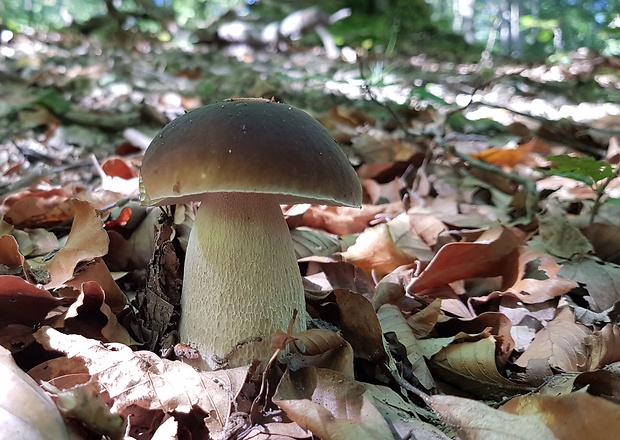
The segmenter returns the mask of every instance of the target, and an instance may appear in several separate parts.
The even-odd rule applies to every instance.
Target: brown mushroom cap
[[[255,99],[240,99],[204,106],[179,117],[162,129],[149,146],[144,156],[140,179],[141,202],[145,205],[166,205],[200,200],[201,194],[211,192],[241,192],[278,194],[279,203],[315,203],[331,205],[361,206],[361,187],[356,174],[345,155],[324,127],[306,112],[285,104]]]

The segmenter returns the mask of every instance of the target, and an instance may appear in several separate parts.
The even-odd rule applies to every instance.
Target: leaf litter
[[[580,118],[575,105],[564,102],[573,119],[542,118],[532,107],[511,110],[529,100],[511,95],[496,103],[498,84],[475,88],[483,100],[461,108],[448,104],[464,96],[445,82],[444,96],[434,102],[407,101],[422,110],[414,112],[387,100],[363,99],[365,91],[325,101],[328,90],[300,80],[323,75],[328,65],[341,72],[351,68],[340,61],[303,62],[311,53],[258,55],[252,64],[232,63],[217,52],[191,56],[178,51],[168,55],[194,65],[220,96],[200,93],[201,83],[181,69],[152,70],[160,54],[125,51],[117,60],[127,68],[98,84],[80,85],[83,78],[105,72],[99,57],[78,57],[78,51],[61,52],[50,42],[41,45],[36,57],[66,56],[65,63],[81,67],[61,76],[50,64],[38,71],[17,69],[18,55],[3,68],[15,69],[14,87],[2,91],[11,128],[0,141],[0,343],[9,351],[0,358],[15,392],[2,395],[0,406],[10,408],[9,425],[38,431],[39,438],[64,438],[66,429],[76,438],[309,438],[547,439],[600,438],[619,432],[620,374],[617,219],[619,194],[617,133],[610,129],[617,114]],[[274,351],[294,346],[285,366],[274,363],[262,374],[254,365],[202,373],[191,367],[193,352],[176,334],[184,250],[196,208],[191,204],[150,211],[137,206],[137,179],[142,153],[159,127],[184,111],[208,102],[261,90],[278,90],[277,98],[309,109],[329,130],[355,165],[366,194],[362,210],[309,205],[283,206],[303,275],[308,310],[316,327],[299,334],[277,333]],[[292,77],[285,85],[271,78],[259,83],[253,76],[286,61]],[[17,403],[38,398],[50,420],[28,418],[32,411]],[[523,68],[515,78],[545,86],[545,73]],[[430,59],[444,75],[455,74],[449,64]],[[604,201],[589,221],[600,187]],[[90,40],[83,43],[106,53],[112,49]],[[82,87],[76,95],[61,92],[65,86]],[[406,74],[401,71],[400,86],[409,87]],[[24,371],[41,384],[34,389]],[[236,68],[241,81],[228,81]],[[496,83],[511,66],[502,66]]]

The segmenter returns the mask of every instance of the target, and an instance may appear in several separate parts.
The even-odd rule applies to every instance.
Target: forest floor
[[[364,438],[605,439],[620,431],[620,149],[620,60],[581,51],[541,64],[459,62],[457,56],[435,57],[422,53],[379,56],[344,48],[340,59],[328,60],[319,48],[295,46],[282,53],[239,45],[161,44],[131,36],[122,43],[53,33],[33,36],[18,35],[0,45],[0,245],[0,332],[2,380],[16,391],[0,394],[10,429],[34,429],[41,438],[183,439]],[[337,140],[357,171],[365,194],[362,209],[301,205],[284,205],[312,316],[340,332],[311,355],[298,352],[288,368],[272,364],[263,375],[249,366],[201,373],[191,368],[192,348],[183,345],[176,333],[180,310],[172,295],[180,290],[184,251],[196,206],[184,205],[166,211],[140,206],[138,179],[142,155],[161,127],[190,109],[233,97],[265,97],[303,108],[319,120]],[[51,398],[34,417],[37,399],[23,371],[36,380]],[[316,329],[294,336],[297,346],[308,346],[320,339]]]

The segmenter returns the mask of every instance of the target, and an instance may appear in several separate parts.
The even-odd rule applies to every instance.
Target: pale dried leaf
[[[413,332],[416,338],[426,337],[433,329],[441,312],[441,299],[437,298],[430,304],[420,311],[409,317],[406,320]]]
[[[27,374],[22,371],[14,362],[8,350],[0,346],[0,436],[5,439],[44,440],[58,440],[69,439],[65,425],[56,406],[52,401]]]
[[[528,417],[536,417],[540,422],[545,423],[558,439],[567,440],[600,439],[615,438],[620,431],[620,406],[605,399],[582,392],[577,392],[560,396],[542,395],[530,395],[517,397],[508,402],[500,408],[502,411]]]
[[[517,384],[507,379],[498,372],[495,359],[496,342],[490,337],[474,342],[464,342],[457,344],[453,344],[447,347],[432,358],[432,371],[443,380],[456,386],[480,398],[500,400],[506,396],[527,392],[528,388]]]
[[[591,297],[585,297],[589,302],[591,308],[596,312],[600,312],[614,306],[613,305],[620,300],[620,266],[609,263],[602,263],[596,260],[588,258],[579,260],[564,262],[558,274],[563,277],[584,284]]]
[[[459,431],[461,440],[559,440],[549,428],[535,416],[521,416],[509,414],[491,408],[480,402],[454,396],[435,395],[430,397],[430,405],[445,422]]]
[[[47,268],[51,278],[50,282],[46,284],[45,288],[56,288],[72,278],[75,268],[79,262],[92,259],[105,255],[108,250],[109,239],[98,213],[91,203],[78,200],[73,200],[75,215],[72,227],[65,245],[48,263]]]
[[[530,346],[517,360],[515,364],[524,368],[527,367],[529,361],[533,359],[546,359],[551,367],[558,368],[566,372],[577,372],[585,370],[586,360],[586,350],[584,342],[586,337],[592,333],[587,327],[575,323],[573,313],[568,307],[563,307],[553,321],[549,322],[546,328],[538,332]]]
[[[379,278],[381,278],[395,269],[400,266],[409,264],[415,261],[415,257],[409,255],[401,250],[394,241],[389,228],[384,223],[373,227],[368,228],[358,236],[355,244],[349,247],[346,251],[341,253],[344,260],[361,268],[368,273],[375,272]]]
[[[296,371],[287,370],[279,384],[272,401],[285,411],[288,417],[323,440],[350,439],[384,440],[392,437],[390,429],[381,415],[372,404],[372,399],[366,395],[364,386],[360,383],[347,378],[339,373],[325,369],[313,368],[303,368]]]
[[[607,324],[602,330],[596,331],[590,336],[586,337],[584,342],[588,350],[588,370],[593,371],[615,362],[620,361],[620,328],[615,324]]]
[[[393,332],[396,336],[400,344],[405,347],[407,354],[407,358],[411,364],[412,373],[426,389],[432,389],[435,385],[432,375],[426,364],[423,351],[419,348],[419,342],[414,335],[412,330],[397,306],[389,304],[385,304],[379,308],[377,313],[383,333]]]
[[[179,361],[172,361],[160,358],[153,353],[144,351],[134,352],[126,345],[113,343],[106,344],[76,335],[66,335],[45,326],[35,334],[36,339],[47,349],[56,350],[70,357],[82,358],[90,374],[96,378],[98,384],[107,391],[113,401],[111,411],[122,414],[123,410],[133,405],[147,409],[187,413],[193,408],[199,408],[210,416],[206,422],[211,433],[220,432],[226,424],[231,408],[231,403],[240,391],[245,382],[249,366],[213,372],[198,372],[190,366]]]

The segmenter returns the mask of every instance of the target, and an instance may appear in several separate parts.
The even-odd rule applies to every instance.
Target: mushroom
[[[201,203],[188,241],[185,260],[179,333],[182,342],[197,349],[202,359],[195,365],[205,370],[246,365],[254,359],[265,360],[273,354],[269,339],[277,329],[286,329],[295,309],[301,313],[294,330],[305,330],[305,301],[302,281],[289,232],[279,204],[310,203],[359,207],[361,202],[361,185],[348,159],[324,127],[307,113],[289,105],[256,98],[242,98],[205,106],[189,112],[170,122],[154,139],[144,155],[140,177],[140,197],[143,205],[169,205],[192,201]]]

